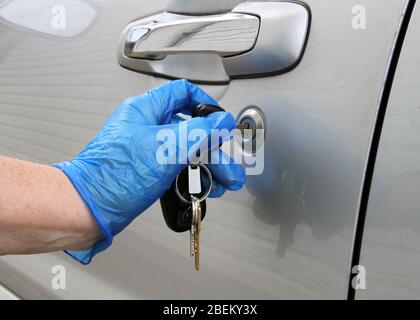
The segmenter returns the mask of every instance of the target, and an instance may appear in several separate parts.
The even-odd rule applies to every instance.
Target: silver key
[[[195,264],[195,268],[198,272],[199,271],[200,265],[200,241],[201,221],[201,214],[202,216],[201,209],[201,205],[199,199],[196,199],[196,212],[197,210],[196,219],[195,229],[194,240],[194,250]]]

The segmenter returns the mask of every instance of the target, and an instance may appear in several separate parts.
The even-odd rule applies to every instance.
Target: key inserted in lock
[[[249,156],[255,155],[264,142],[266,134],[266,119],[262,110],[255,106],[251,105],[243,109],[239,114],[237,118],[237,128],[241,131],[241,135],[237,138],[238,143],[240,143],[243,148],[243,153]]]
[[[201,183],[195,183],[202,180],[196,176],[208,168],[204,167],[202,171],[198,165],[189,165],[177,178],[168,190],[160,200],[161,206],[165,221],[169,228],[176,232],[184,232],[190,230],[192,214],[192,205],[188,202],[192,194],[201,199],[209,190],[203,190]],[[246,139],[245,131],[251,130],[251,140],[258,140],[257,129],[264,129],[265,125],[265,119],[261,111],[257,108],[252,106],[247,108],[242,111],[238,118],[237,128],[242,132],[242,139]],[[200,104],[192,113],[192,117],[205,117],[212,113],[226,111],[218,106],[206,104]],[[206,200],[201,201],[201,218],[204,219],[206,212]],[[188,201],[182,201],[180,198],[188,199]],[[211,176],[210,172],[206,173]]]

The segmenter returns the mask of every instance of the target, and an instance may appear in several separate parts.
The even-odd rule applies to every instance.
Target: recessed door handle
[[[309,8],[305,5],[298,2],[276,1],[243,2],[230,12],[222,14],[202,16],[183,15],[165,12],[130,23],[122,32],[118,56],[120,65],[133,71],[168,78],[185,78],[196,82],[215,83],[226,83],[235,78],[247,78],[267,76],[288,71],[298,64],[303,55],[309,33],[311,16]]]
[[[126,56],[131,58],[154,59],[161,59],[170,54],[207,53],[211,53],[216,54],[222,57],[232,56],[244,53],[252,49],[256,41],[260,24],[258,17],[249,14],[233,13],[221,14],[223,15],[203,16],[199,17],[168,14],[159,17],[159,21],[154,20],[146,23],[139,22],[134,24],[128,28],[125,38],[124,49]]]

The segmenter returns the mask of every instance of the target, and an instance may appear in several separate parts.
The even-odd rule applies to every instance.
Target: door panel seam
[[[349,300],[355,300],[356,291],[352,285],[352,278],[354,274],[352,272],[353,267],[358,266],[360,262],[360,258],[362,246],[364,228],[368,206],[370,193],[374,172],[375,165],[382,131],[386,115],[388,104],[392,89],[394,79],[398,65],[399,58],[402,50],[405,38],[416,2],[416,0],[407,0],[395,39],[393,48],[391,52],[384,83],[379,101],[379,105],[375,123],[371,139],[370,147],[367,160],[365,174],[360,199],[358,214],[356,220],[350,269],[349,272],[347,298]]]

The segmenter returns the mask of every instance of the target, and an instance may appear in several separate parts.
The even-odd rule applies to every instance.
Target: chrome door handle
[[[309,7],[296,1],[257,1],[241,3],[229,13],[204,16],[183,15],[165,12],[130,23],[122,32],[118,56],[119,64],[128,69],[142,73],[169,78],[185,78],[196,82],[215,83],[226,83],[235,78],[248,78],[272,75],[288,71],[298,64],[303,55],[309,33],[311,16]]]
[[[172,14],[160,15],[159,21],[153,21],[145,23],[138,22],[129,27],[126,33],[124,47],[124,51],[127,57],[133,58],[154,59],[163,59],[167,54],[209,53],[213,53],[223,57],[237,55],[251,50],[255,43],[257,38],[259,27],[259,19],[255,16],[247,14],[235,13],[227,13],[227,14],[199,17],[178,15]]]

